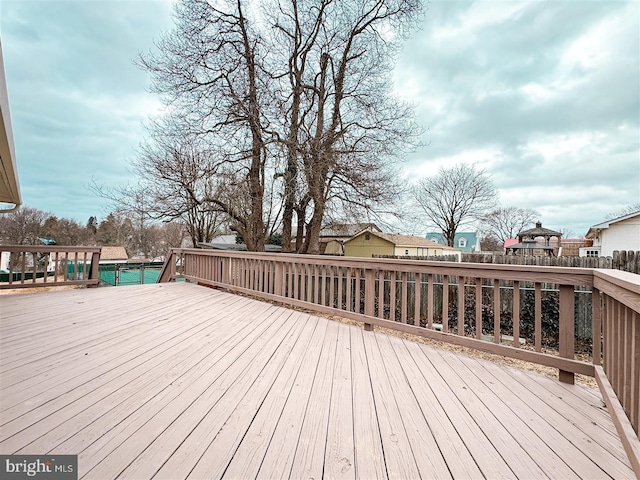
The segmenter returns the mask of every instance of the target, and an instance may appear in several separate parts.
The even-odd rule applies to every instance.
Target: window
[[[371,234],[367,233],[365,235],[365,240],[368,241],[370,240],[370,235]]]
[[[465,248],[467,244],[467,242],[465,238],[460,238],[458,242],[458,243],[459,248]]]
[[[586,252],[586,256],[589,257],[598,257],[599,255],[599,254],[598,250],[587,250]]]
[[[407,248],[405,251],[405,256],[409,256],[409,251]]]

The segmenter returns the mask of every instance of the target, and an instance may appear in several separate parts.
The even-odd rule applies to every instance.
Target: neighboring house
[[[593,246],[580,248],[580,256],[585,257],[592,256],[596,257],[601,256],[612,256],[615,250],[640,251],[640,210],[632,213],[600,223],[591,227],[586,234],[587,238],[593,240]]]
[[[480,245],[480,237],[478,232],[459,232],[455,234],[454,241],[454,247],[464,252],[478,252],[481,250]],[[429,232],[425,237],[430,240],[442,245],[446,245],[447,243],[443,235],[439,232]]]
[[[344,223],[334,223],[326,226],[321,229],[319,237],[320,254],[331,255],[345,255],[344,247],[344,243],[349,239],[355,235],[366,230],[376,232],[381,232],[381,229],[373,223],[354,223],[350,224]],[[295,250],[295,235],[291,243],[291,248]]]
[[[461,258],[461,251],[457,249],[443,245],[421,237],[406,235],[385,233],[374,231],[363,231],[344,242],[345,256],[364,257],[370,257],[377,255],[419,257],[449,255],[455,255]]]
[[[216,244],[237,244],[236,240],[237,236],[236,234],[227,234],[225,235],[220,235],[212,239],[209,243]]]
[[[126,263],[129,258],[127,253],[125,247],[121,246],[103,246],[101,252],[100,260],[100,264]]]

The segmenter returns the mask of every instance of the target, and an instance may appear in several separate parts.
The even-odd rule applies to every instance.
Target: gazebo
[[[541,222],[537,222],[535,228],[523,231],[518,234],[518,243],[507,247],[507,254],[516,255],[520,254],[523,255],[547,255],[551,256],[555,255],[554,248],[550,246],[550,239],[555,236],[558,240],[559,245],[562,233],[545,228],[543,228]],[[544,243],[540,243],[536,240],[540,238],[544,238]]]

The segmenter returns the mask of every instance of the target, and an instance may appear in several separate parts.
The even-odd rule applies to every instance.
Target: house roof
[[[428,239],[416,236],[410,235],[395,234],[379,232],[373,232],[372,230],[371,234],[388,241],[392,243],[396,246],[405,247],[441,248],[445,250],[457,250],[457,249],[444,245],[440,244]]]
[[[128,256],[125,247],[121,246],[103,246],[101,252],[100,260],[128,260]]]
[[[523,243],[518,243],[510,245],[505,248],[510,249],[519,249],[530,250],[539,249],[552,251],[555,249],[542,243],[530,242],[521,242]]]
[[[457,241],[460,238],[464,238],[470,241],[475,242],[477,237],[477,232],[456,232],[454,239]],[[441,232],[430,232],[425,235],[425,238],[430,239],[438,239],[438,243],[444,241],[444,237]]]
[[[340,237],[349,238],[365,230],[381,232],[381,229],[373,223],[335,223],[326,226],[320,230],[320,237]]]
[[[640,216],[640,211],[636,211],[619,217],[614,218],[598,224],[594,225],[590,227],[586,235],[587,238],[591,238],[595,236],[599,230],[607,229],[613,224],[633,218]]]
[[[213,243],[199,242],[197,247],[208,249],[228,251],[247,251],[247,247],[246,244]],[[282,247],[278,245],[274,245],[267,244],[265,247],[265,252],[270,253],[282,253]]]
[[[0,202],[14,205],[6,209],[0,209],[0,212],[12,211],[22,203],[16,162],[15,151],[11,122],[8,95],[1,44],[0,41]]]

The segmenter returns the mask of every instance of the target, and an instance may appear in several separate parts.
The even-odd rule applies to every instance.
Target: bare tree
[[[502,242],[507,239],[516,238],[517,234],[533,224],[538,214],[535,210],[512,207],[500,207],[484,215],[481,219],[482,225],[482,229],[486,234],[495,238]]]
[[[412,121],[413,109],[397,101],[390,92],[393,53],[403,35],[412,28],[422,12],[420,1],[362,0],[352,2],[287,0],[278,2],[279,11],[274,23],[281,34],[280,43],[289,45],[286,77],[289,82],[290,93],[285,102],[287,165],[285,171],[283,244],[288,246],[294,210],[298,219],[297,246],[298,252],[319,253],[319,235],[327,210],[344,208],[366,212],[383,202],[388,202],[397,197],[394,173],[390,167],[402,154],[405,146],[411,146],[417,131]],[[300,242],[305,226],[307,230],[304,246]]]
[[[39,243],[38,238],[42,236],[45,222],[52,214],[35,208],[23,206],[18,209],[4,215],[0,216],[0,236],[3,243],[21,245],[33,245]]]
[[[157,42],[158,54],[140,56],[140,65],[151,73],[153,79],[152,90],[160,94],[167,105],[171,105],[185,128],[182,134],[205,138],[226,168],[225,174],[244,181],[243,192],[249,207],[241,210],[230,207],[226,213],[236,219],[250,250],[264,250],[265,229],[263,215],[264,191],[268,143],[265,139],[265,119],[262,109],[270,103],[266,97],[269,91],[267,78],[262,69],[264,51],[260,33],[247,18],[247,2],[240,0],[221,0],[215,3],[204,0],[190,0],[176,4],[174,13],[176,26]],[[221,201],[219,207],[225,209],[228,205]]]
[[[172,127],[168,131],[162,125],[161,134],[198,140],[208,153],[209,176],[217,186],[201,203],[228,215],[230,225],[246,242],[249,250],[263,250],[265,240],[282,221],[283,245],[289,247],[294,213],[297,218],[299,243],[305,233],[307,242],[299,245],[299,251],[318,253],[319,233],[326,212],[342,209],[365,211],[396,197],[394,179],[389,167],[399,158],[416,133],[412,108],[395,100],[390,91],[393,55],[401,39],[416,23],[422,11],[421,0],[272,0],[264,2],[249,0],[189,0],[175,5],[175,28],[157,41],[158,53],[140,56],[139,64],[153,74],[152,90],[160,94],[170,111]]]
[[[415,200],[422,209],[426,218],[441,231],[449,246],[454,246],[454,240],[456,232],[460,226],[475,220],[479,220],[488,210],[496,205],[497,193],[492,181],[483,170],[479,170],[474,166],[461,164],[447,169],[441,168],[435,176],[422,179],[416,186],[413,192]]]
[[[609,213],[606,217],[606,220],[610,220],[624,216],[633,213],[640,212],[640,203],[634,203],[636,204],[631,204],[616,212]]]

